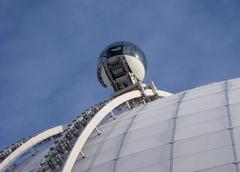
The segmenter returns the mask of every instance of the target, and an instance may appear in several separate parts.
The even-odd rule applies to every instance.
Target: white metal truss
[[[63,133],[63,136],[59,139],[63,138],[65,142],[68,141],[68,137],[73,138],[71,137],[76,137],[74,144],[70,146],[67,152],[67,158],[66,156],[62,167],[55,169],[37,169],[40,171],[57,171],[61,169],[65,172],[70,172],[78,156],[81,152],[84,145],[88,138],[94,130],[98,131],[100,133],[97,128],[99,124],[106,116],[110,114],[113,118],[116,118],[112,112],[116,108],[121,104],[126,103],[130,100],[137,98],[153,96],[162,97],[166,97],[173,94],[167,92],[154,89],[147,89],[143,91],[135,90],[124,94],[117,97],[95,105],[83,113],[83,114],[87,115],[85,119],[82,114],[73,124],[68,127],[61,125],[47,130],[31,138],[22,144],[8,155],[0,164],[0,172],[4,171],[8,168],[22,155],[28,151],[34,146],[42,141],[58,134]],[[81,132],[79,133],[76,132],[76,128],[81,127]],[[67,145],[63,145],[65,149]],[[82,125],[77,127],[77,124]],[[55,151],[54,147],[51,149]],[[58,151],[56,155],[58,155]]]
[[[71,172],[72,169],[79,154],[82,149],[88,138],[101,121],[114,109],[123,103],[136,98],[142,97],[142,93],[138,90],[136,90],[124,94],[114,99],[108,103],[99,111],[97,113],[91,120],[84,129],[77,139],[65,163],[62,171],[65,172]],[[153,90],[149,89],[148,89],[146,90],[145,91],[145,96],[154,96],[155,94]],[[160,91],[158,91],[157,89],[158,96],[161,97],[165,97],[172,94],[169,93]]]
[[[2,172],[4,171],[18,158],[30,149],[35,145],[48,138],[61,133],[65,130],[63,129],[66,128],[64,125],[60,125],[42,132],[39,134],[33,137],[19,147],[15,150],[6,158],[1,162],[0,167],[0,172]]]

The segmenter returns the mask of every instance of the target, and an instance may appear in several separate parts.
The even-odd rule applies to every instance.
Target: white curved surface
[[[164,91],[160,90],[156,90],[158,94],[159,97],[167,97],[172,95],[174,94]]]
[[[146,74],[145,68],[142,62],[137,58],[129,55],[125,55],[125,58],[131,70],[136,77],[141,81],[143,81],[143,80],[145,76],[145,72]]]
[[[2,172],[6,170],[14,161],[31,148],[35,145],[44,140],[50,137],[60,133],[64,131],[65,128],[64,125],[59,125],[59,126],[49,129],[35,136],[26,142],[10,154],[0,165],[0,171]]]
[[[129,55],[125,55],[125,58],[127,62],[129,67],[134,75],[141,81],[143,81],[144,78],[146,73],[145,68],[142,62],[137,58]],[[101,66],[101,76],[104,83],[109,87],[111,87],[111,81],[109,79],[103,66]]]
[[[63,168],[63,172],[71,172],[72,169],[79,154],[87,140],[93,131],[101,121],[104,117],[105,117],[114,109],[121,104],[129,100],[140,97],[142,96],[141,92],[137,90],[135,90],[130,92],[129,92],[122,95],[114,99],[103,107],[92,119],[84,129],[81,134],[78,138],[69,155]],[[152,90],[148,89],[149,90],[145,90],[146,97],[147,96],[153,96],[154,94],[154,92]],[[167,94],[167,92],[165,93],[164,91],[164,95],[165,94]],[[163,94],[161,91],[159,93]]]

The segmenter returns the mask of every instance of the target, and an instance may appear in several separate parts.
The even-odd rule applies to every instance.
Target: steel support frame
[[[233,128],[232,122],[232,118],[231,113],[229,101],[229,96],[228,89],[229,91],[228,85],[228,81],[225,81],[224,83],[224,87],[225,97],[226,103],[225,105],[227,110],[228,124],[229,124],[228,129],[230,133],[231,140],[233,152],[234,161],[233,164],[234,164],[236,168],[236,172],[240,172],[239,163],[238,157],[237,154],[237,150],[235,140]]]
[[[48,138],[63,132],[66,127],[67,126],[61,125],[55,127],[42,132],[39,134],[33,137],[23,144],[9,155],[8,157],[1,162],[0,167],[0,172],[2,172],[9,168],[12,163],[18,158],[33,147],[33,146],[38,144],[40,142]]]
[[[94,130],[107,115],[117,107],[123,103],[124,103],[135,98],[139,98],[142,97],[142,93],[138,90],[134,90],[134,91],[129,92],[115,98],[107,104],[95,115],[84,129],[78,138],[73,147],[65,163],[62,171],[65,172],[71,172],[72,169],[76,161],[79,154],[82,149],[88,138]],[[165,92],[157,90],[158,96],[161,97],[165,97],[171,95],[170,93]],[[153,96],[157,93],[154,93],[152,89],[149,89],[145,90],[145,95],[148,96]]]

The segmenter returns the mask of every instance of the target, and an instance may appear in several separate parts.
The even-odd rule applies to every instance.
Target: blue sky
[[[123,1],[107,0],[103,1],[95,0],[43,0],[39,1],[27,0],[0,0],[0,150],[22,138],[39,132],[62,123],[68,123],[74,119],[76,115],[91,105],[105,99],[112,93],[112,89],[105,89],[98,83],[96,75],[96,61],[102,49],[110,43],[121,40],[130,41],[136,44],[145,52],[148,62],[148,72],[146,78],[146,82],[153,80],[159,89],[169,91],[174,93],[209,83],[240,77],[240,0],[129,0]]]

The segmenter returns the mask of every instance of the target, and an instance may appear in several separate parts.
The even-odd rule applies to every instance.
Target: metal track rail
[[[18,142],[5,150],[0,154],[1,159],[0,168],[0,172],[5,171],[14,162],[21,156],[28,151],[33,147],[40,144],[46,140],[59,134],[63,135],[60,138],[50,150],[45,157],[41,162],[40,167],[36,170],[41,172],[50,171],[57,171],[63,169],[63,171],[71,171],[74,164],[79,153],[80,153],[84,156],[81,151],[82,147],[94,129],[98,132],[97,126],[102,120],[105,117],[109,114],[112,116],[112,111],[120,105],[130,100],[141,97],[157,96],[158,97],[166,97],[173,94],[164,91],[147,89],[144,93],[137,90],[126,93],[114,99],[110,99],[95,105],[86,110],[85,112],[78,116],[76,120],[74,120],[72,124],[67,127],[62,125],[49,129],[35,136],[32,136],[22,140],[23,141]],[[115,118],[115,116],[112,117]]]
[[[19,147],[25,143],[26,142],[33,137],[35,136],[30,136],[28,137],[23,139],[19,141],[14,144],[13,144],[0,152],[0,163],[5,159],[14,151]]]
[[[53,145],[45,156],[45,158],[41,161],[40,166],[40,167],[36,170],[40,172],[53,171],[57,171],[61,169],[64,163],[69,155],[70,151],[77,139],[84,129],[99,110],[103,107],[109,102],[112,100],[110,99],[95,105],[91,107],[84,112],[79,115],[76,120],[73,121],[64,132],[61,138]],[[95,129],[96,129],[98,133],[98,130],[95,126],[94,130]]]
[[[108,103],[99,111],[98,111],[88,124],[81,133],[74,144],[63,166],[63,172],[71,172],[77,158],[88,138],[94,130],[105,117],[118,106],[130,100],[137,98],[141,98],[142,94],[139,90],[135,90],[124,94],[118,97],[117,97]],[[148,97],[151,96],[156,96],[155,92],[149,89],[145,90],[144,91],[144,96]],[[161,95],[162,92],[157,92],[159,97],[166,97]]]
[[[43,141],[51,137],[61,133],[64,131],[65,126],[61,125],[47,130],[31,138],[27,141],[22,144],[10,154],[1,162],[0,167],[0,172],[2,172],[6,170],[14,161],[26,152],[34,146]]]

